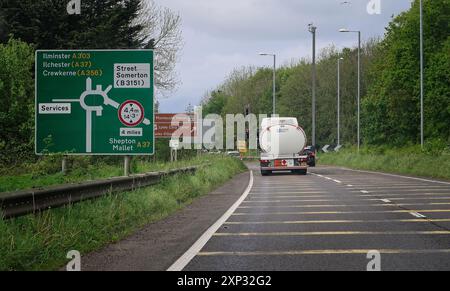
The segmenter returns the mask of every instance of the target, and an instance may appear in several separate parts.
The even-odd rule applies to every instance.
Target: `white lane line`
[[[339,180],[328,177],[321,175],[313,173],[310,174],[314,175],[318,177],[325,178],[327,180],[332,181],[339,184],[342,184],[343,182]]]
[[[381,199],[382,202],[387,203],[392,203],[390,200],[386,199]]]
[[[371,174],[381,175],[385,176],[392,177],[407,179],[425,182],[441,184],[446,185],[450,185],[450,182],[439,181],[427,179],[412,177],[405,176],[392,174],[378,172],[368,171],[356,170],[345,168],[340,168],[340,169],[349,171],[362,173]]]
[[[359,191],[364,194],[368,194],[371,192],[364,190]]]
[[[417,218],[426,218],[426,216],[421,214],[417,212],[411,212],[410,214]]]
[[[354,187],[354,186],[350,184],[348,185],[346,186],[348,187]]]
[[[192,245],[190,249],[173,264],[167,271],[181,271],[191,262],[194,257],[198,255],[203,248],[207,243],[220,228],[233,214],[247,197],[253,187],[254,179],[253,171],[250,171],[250,179],[248,187],[236,203],[218,220]]]

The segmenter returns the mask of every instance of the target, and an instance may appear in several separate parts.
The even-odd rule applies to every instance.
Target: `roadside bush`
[[[34,60],[34,51],[31,46],[23,42],[12,39],[6,44],[0,44],[0,165],[7,165],[12,166],[25,161],[35,160],[33,147],[34,141],[34,84],[32,71]]]
[[[437,139],[431,139],[426,141],[425,143],[424,150],[428,153],[434,155],[440,155],[444,153],[449,147],[448,143],[443,139],[439,138],[435,138]]]

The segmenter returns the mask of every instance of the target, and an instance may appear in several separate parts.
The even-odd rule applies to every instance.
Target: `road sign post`
[[[129,176],[131,172],[131,157],[129,156],[124,156],[124,176]]]
[[[154,58],[152,50],[75,50],[71,51],[51,50],[49,51],[36,51],[36,154],[41,155],[62,153],[66,155],[119,155],[126,156],[154,154]]]
[[[66,175],[68,171],[67,166],[67,158],[65,155],[62,159],[61,168],[61,173],[64,175]]]
[[[180,141],[175,139],[171,139],[169,145],[171,152],[171,162],[176,162],[178,159],[178,150],[180,147]]]

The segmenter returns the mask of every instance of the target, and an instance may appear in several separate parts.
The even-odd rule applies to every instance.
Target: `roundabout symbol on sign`
[[[138,102],[136,101],[127,101],[121,105],[118,112],[119,116],[119,120],[125,125],[129,127],[134,127],[140,124],[141,124],[144,119],[144,109],[142,105]]]

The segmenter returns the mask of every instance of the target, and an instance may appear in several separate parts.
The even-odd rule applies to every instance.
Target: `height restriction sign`
[[[70,155],[154,155],[154,55],[152,50],[76,50],[72,51],[50,50],[41,50],[36,52],[36,155],[60,153]]]

